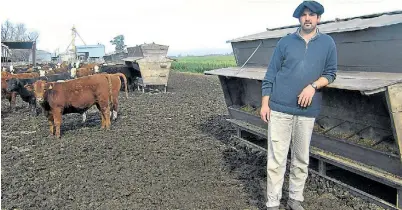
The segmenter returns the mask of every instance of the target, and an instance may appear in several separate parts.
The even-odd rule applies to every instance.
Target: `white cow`
[[[44,77],[46,75],[46,71],[44,70],[39,70],[40,76],[40,77]]]

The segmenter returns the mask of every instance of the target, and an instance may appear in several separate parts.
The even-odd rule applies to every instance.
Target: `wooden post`
[[[398,83],[387,87],[386,96],[387,103],[390,116],[392,129],[393,131],[393,135],[399,150],[399,152],[401,163],[402,161],[402,83]]]

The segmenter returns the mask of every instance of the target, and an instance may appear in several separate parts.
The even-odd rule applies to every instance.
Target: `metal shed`
[[[82,58],[82,60],[98,60],[103,58],[104,55],[105,57],[105,46],[100,44],[96,45],[88,45],[76,46],[77,54],[78,57]]]
[[[35,68],[36,66],[36,41],[31,41],[23,42],[15,41],[17,42],[12,41],[8,42],[9,41],[2,41],[1,44],[7,46],[9,50],[12,49],[19,49],[32,50],[32,63]]]
[[[168,47],[170,46],[151,43],[153,44],[143,44],[138,46],[127,48],[128,53],[128,57],[121,60],[125,61],[126,65],[132,67],[141,73],[141,77],[138,82],[138,87],[142,87],[143,91],[148,86],[164,86],[164,91],[166,92],[171,65],[172,59],[167,58]]]
[[[338,75],[334,83],[323,89],[323,102],[321,114],[317,119],[311,144],[310,156],[319,160],[319,171],[324,177],[327,172],[326,165],[331,164],[392,187],[397,191],[395,204],[380,200],[375,200],[383,206],[391,208],[402,208],[402,59],[402,11],[392,12],[355,17],[339,20],[323,22],[318,26],[321,32],[329,34],[334,40],[337,46],[338,60]],[[296,31],[298,26],[287,26],[278,28],[268,29],[263,32],[230,40],[238,67],[212,70],[204,73],[208,75],[215,75],[219,76],[227,107],[231,117],[230,122],[238,128],[238,138],[242,138],[245,132],[265,138],[267,134],[267,125],[259,118],[259,108],[261,104],[261,82],[264,78],[270,59],[276,45],[280,38]]]

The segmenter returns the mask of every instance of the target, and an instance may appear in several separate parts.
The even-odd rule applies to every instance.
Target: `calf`
[[[101,128],[110,129],[110,108],[109,104],[111,100],[112,92],[112,88],[111,77],[108,75],[99,74],[62,82],[52,82],[48,83],[40,80],[36,81],[33,85],[35,96],[37,100],[44,110],[45,115],[48,119],[51,136],[54,135],[54,126],[56,138],[60,138],[60,127],[62,119],[62,115],[72,113],[78,113],[82,114],[94,105],[96,105],[100,112],[102,120],[101,124]]]
[[[17,93],[18,92],[11,92],[7,91],[7,80],[14,78],[22,78],[20,79],[27,78],[35,78],[39,77],[39,74],[35,72],[34,73],[30,73],[14,74],[8,74],[10,73],[3,74],[2,72],[1,83],[2,97],[4,97],[9,100],[10,104],[10,112],[14,110],[15,110],[16,97]]]
[[[25,73],[13,74],[9,74],[5,76],[6,79],[11,78],[35,78],[40,76],[39,73],[35,72],[31,72],[33,73]]]
[[[56,74],[34,78],[20,78],[22,79],[16,78],[12,78],[7,80],[7,86],[9,86],[9,84],[13,84],[13,83],[17,84],[21,84],[23,86],[31,85],[35,82],[39,80],[41,80],[49,82],[63,81],[65,80],[72,79],[69,73],[63,73],[61,74]],[[13,82],[8,82],[11,81]]]
[[[92,75],[94,74],[94,70],[89,68],[79,68],[78,70],[77,68],[76,75],[77,78],[87,76]]]
[[[26,81],[21,81],[20,79],[16,78],[12,78],[7,81],[7,89],[6,87],[7,92],[15,92],[19,94],[21,96],[22,100],[28,103],[29,103],[29,105],[28,109],[31,110],[33,116],[37,116],[36,104],[36,100],[35,96],[33,92],[28,90],[25,86],[29,81],[26,80],[36,80],[34,79],[21,79]]]
[[[121,87],[121,82],[120,78],[123,79],[125,86],[125,95],[127,100],[128,98],[127,80],[124,74],[120,73],[115,73],[117,74],[109,74],[109,75],[111,78],[112,88],[112,97],[111,110],[110,114],[112,118],[112,120],[116,120],[117,119],[118,109],[118,99]],[[83,118],[82,122],[85,122],[86,120],[86,112],[82,114],[82,118]],[[105,73],[101,73],[104,74],[105,76]]]
[[[128,95],[127,80],[124,74],[120,73],[115,73],[117,74],[110,74],[110,76],[112,79],[112,111],[113,115],[112,119],[115,120],[117,119],[118,109],[118,99],[121,87],[121,82],[120,78],[122,78],[124,82],[125,88],[125,93],[126,99],[128,99]]]

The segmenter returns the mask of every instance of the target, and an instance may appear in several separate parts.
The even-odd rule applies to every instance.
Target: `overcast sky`
[[[61,52],[65,51],[71,40],[71,29],[74,24],[86,44],[95,44],[100,43],[106,45],[106,52],[111,52],[115,49],[109,42],[115,36],[121,34],[125,36],[126,45],[131,46],[138,44],[154,42],[159,44],[170,45],[169,54],[202,52],[209,53],[226,51],[231,53],[231,45],[225,42],[231,39],[264,31],[268,27],[275,27],[292,24],[298,24],[298,20],[292,17],[293,11],[302,0],[159,0],[125,1],[121,0],[103,1],[70,0],[66,1],[36,0],[2,1],[0,12],[0,19],[3,23],[7,19],[14,23],[25,23],[28,28],[36,30],[40,33],[38,49],[54,52],[58,47]],[[402,0],[317,0],[326,8],[321,20],[328,20],[353,16],[398,10],[402,10]],[[76,45],[84,44],[78,39]]]

